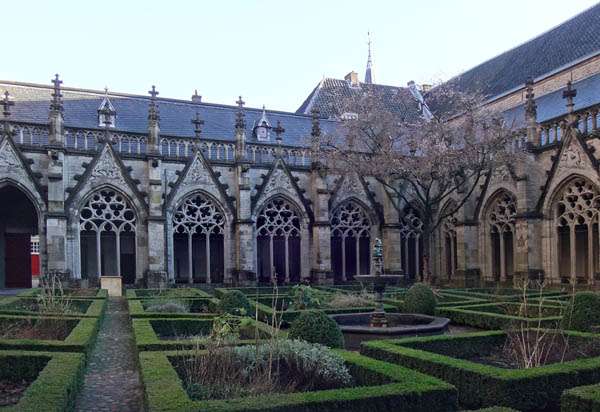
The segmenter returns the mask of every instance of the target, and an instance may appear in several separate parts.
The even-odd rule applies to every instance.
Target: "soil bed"
[[[24,378],[18,381],[0,380],[0,407],[4,407],[18,404],[26,389],[35,381],[36,377],[29,378]]]
[[[600,356],[600,339],[594,340],[573,342],[573,341],[566,343],[562,338],[558,337],[552,342],[552,337],[545,337],[541,342],[540,347],[549,348],[541,366]],[[495,347],[486,353],[474,354],[458,357],[461,359],[490,366],[506,369],[519,369],[519,358],[506,347]],[[535,335],[530,336],[531,348],[535,341]]]
[[[48,340],[56,340],[63,341],[71,333],[77,322],[52,319],[43,319],[41,320],[30,320],[15,322],[3,322],[0,326],[0,339],[12,339],[16,340],[23,339]]]

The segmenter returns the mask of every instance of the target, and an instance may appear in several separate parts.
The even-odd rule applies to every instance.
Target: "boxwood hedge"
[[[72,299],[106,299],[108,296],[108,291],[105,289],[94,289],[97,293],[93,296],[71,296]],[[17,295],[19,297],[35,297],[39,294],[40,290],[39,288],[31,288]],[[81,289],[75,288],[67,288],[62,290],[68,295],[72,293],[81,291]]]
[[[82,352],[87,355],[91,352],[98,332],[99,325],[102,319],[101,317],[73,317],[72,316],[59,318],[67,322],[75,324],[69,335],[63,341],[55,340],[15,339],[0,339],[0,350],[20,350],[41,351],[64,352]],[[0,324],[14,322],[26,322],[39,319],[54,319],[56,318],[44,317],[18,316],[0,315]]]
[[[107,299],[72,299],[71,304],[73,311],[69,315],[80,317],[101,317],[105,313]],[[31,302],[35,304],[36,300],[32,298],[13,297],[0,300],[0,314],[15,315],[22,315],[39,316],[41,312],[28,310],[22,308],[24,303]]]
[[[557,306],[544,305],[543,313],[544,317],[540,318],[534,317],[528,317],[514,316],[504,313],[504,305],[514,306],[519,304],[507,302],[497,302],[493,303],[454,307],[440,307],[436,309],[436,315],[443,317],[450,318],[454,324],[466,325],[486,329],[500,329],[512,322],[528,324],[532,327],[537,327],[539,320],[544,325],[554,325],[562,319],[560,315],[561,307]]]
[[[177,298],[183,298],[202,297],[209,298],[212,296],[205,291],[195,288],[190,288],[184,287],[182,288],[149,289],[127,289],[126,296],[129,299],[135,299],[156,297]]]
[[[169,360],[169,356],[183,355],[183,352],[140,352],[141,375],[145,391],[146,410],[150,412],[157,411],[200,411],[223,412],[246,411],[276,412],[343,411],[405,410],[415,412],[457,411],[457,393],[454,387],[437,379],[394,365],[341,350],[336,350],[345,360],[350,372],[357,382],[357,386],[343,389],[284,394],[271,394],[230,400],[192,401],[188,396],[176,371]]]
[[[503,369],[457,358],[469,353],[476,354],[492,347],[503,344],[505,335],[504,331],[489,331],[471,334],[447,335],[410,339],[364,342],[361,346],[361,354],[378,359],[395,363],[441,379],[453,384],[458,388],[460,405],[470,408],[486,407],[494,405],[511,407],[523,411],[551,410],[558,408],[560,397],[564,389],[600,382],[600,357],[576,360],[523,370]],[[577,339],[597,338],[596,335],[576,332],[566,332]]]
[[[158,336],[209,335],[213,324],[213,318],[133,318],[132,322],[135,341],[139,351],[157,351],[173,350],[185,348],[191,349],[196,346],[196,342],[191,340],[162,340]],[[269,337],[270,326],[260,322],[256,322],[250,318],[246,318],[247,325],[240,332],[242,341],[251,342],[247,340],[255,337],[257,327],[260,339],[265,339]],[[280,337],[288,336],[286,331],[280,331]]]
[[[2,412],[52,412],[74,410],[75,399],[82,385],[85,366],[84,354],[78,353],[36,352],[14,351],[0,351],[0,378],[17,379],[22,377],[38,375],[35,380],[24,393],[18,404],[2,408]]]
[[[583,411],[588,412],[600,412],[600,384],[594,384],[596,385],[591,385],[573,388],[564,391],[561,400],[561,412],[579,412]]]
[[[174,299],[175,302],[183,300],[186,306],[197,309],[206,308],[208,312],[192,312],[188,313],[176,312],[146,312],[145,309],[152,305],[162,302],[164,298],[132,299],[128,300],[129,311],[131,318],[200,318],[204,317],[209,319],[217,315],[217,307],[219,300],[215,298],[204,298],[196,298]]]

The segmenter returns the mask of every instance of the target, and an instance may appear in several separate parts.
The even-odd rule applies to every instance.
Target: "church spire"
[[[375,83],[375,75],[372,61],[371,52],[371,47],[370,32],[367,33],[368,37],[368,58],[365,76],[365,83]]]

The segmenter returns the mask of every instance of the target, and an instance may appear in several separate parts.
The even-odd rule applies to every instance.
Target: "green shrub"
[[[561,412],[577,412],[581,411],[592,412],[600,412],[600,384],[594,384],[596,385],[583,386],[577,387],[564,391],[561,397]]]
[[[409,289],[406,294],[404,301],[404,312],[411,313],[415,313],[435,316],[435,309],[437,302],[435,297],[430,287],[423,283],[414,283]]]
[[[590,331],[594,325],[600,324],[600,295],[594,292],[588,291],[576,293],[564,314],[562,323],[562,327],[566,329],[585,332]]]
[[[175,312],[188,313],[188,310],[183,304],[175,302],[164,302],[166,303],[161,303],[149,306],[144,312],[161,312],[159,313],[168,312]]]
[[[313,343],[317,343],[334,348],[345,348],[342,332],[338,324],[324,313],[320,311],[307,311],[301,313],[292,323],[290,328],[289,335],[289,339],[301,339]]]
[[[231,290],[224,294],[220,301],[218,308],[220,313],[228,313],[236,315],[246,315],[251,313],[250,303],[247,297],[240,291],[235,290]]]

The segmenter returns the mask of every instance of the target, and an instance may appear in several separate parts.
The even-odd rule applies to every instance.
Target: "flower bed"
[[[530,317],[520,316],[515,316],[507,314],[505,308],[509,308],[511,312],[518,313],[518,303],[504,302],[502,303],[493,303],[455,307],[440,307],[436,308],[436,315],[443,317],[450,318],[454,324],[466,325],[479,328],[490,329],[501,329],[508,324],[512,322],[523,322],[528,325],[532,326],[537,326],[539,321],[543,325],[552,325],[559,321],[563,317],[560,316],[561,306],[543,305],[542,319],[537,317],[537,304],[528,305],[528,310]]]
[[[351,374],[356,381],[357,386],[349,388],[297,393],[263,395],[240,399],[201,401],[192,401],[188,396],[178,375],[169,358],[183,354],[179,352],[140,352],[141,377],[145,388],[146,410],[151,411],[213,411],[217,412],[250,411],[288,412],[299,411],[351,411],[402,410],[436,412],[457,410],[456,397],[456,388],[439,380],[398,366],[368,358],[345,351],[338,350],[334,351],[342,356]]]
[[[40,314],[39,308],[37,304],[37,300],[34,298],[11,297],[0,301],[0,314],[17,315],[31,315],[36,316]],[[70,311],[67,315],[81,317],[99,317],[103,316],[106,306],[106,299],[72,299],[70,302]],[[48,316],[48,311],[43,314]]]
[[[48,412],[72,410],[75,404],[75,398],[83,382],[85,361],[83,354],[76,353],[37,352],[11,351],[0,351],[0,379],[17,380],[25,378],[34,379],[25,391],[17,404],[2,408],[2,412]]]
[[[596,385],[591,385],[574,388],[564,391],[561,400],[561,412],[579,412],[583,411],[588,412],[600,412],[600,384],[594,384]]]
[[[149,298],[147,299],[132,299],[128,300],[129,312],[132,318],[167,318],[171,317],[182,318],[214,317],[217,311],[217,307],[219,300],[215,298],[196,298],[174,299],[172,301],[177,302],[181,301],[182,305],[189,311],[188,313],[182,312],[151,312],[147,311],[148,308],[164,301],[162,298]]]
[[[17,327],[20,325],[27,325],[36,321],[45,320],[57,323],[70,329],[70,331],[64,340],[57,340],[6,338],[0,339],[0,350],[28,350],[41,351],[64,352],[81,352],[89,354],[97,335],[100,319],[100,317],[89,317],[85,318],[81,317],[64,316],[58,317],[42,317],[20,316],[0,315],[0,329],[6,333],[10,327]]]
[[[208,293],[196,288],[166,288],[164,289],[127,289],[126,296],[129,299],[135,299],[156,297],[179,298],[203,297],[208,298],[212,297]]]
[[[421,338],[366,342],[361,345],[361,354],[382,360],[395,363],[441,379],[458,387],[460,404],[466,408],[475,408],[495,405],[511,407],[523,411],[534,411],[557,410],[563,389],[599,382],[600,378],[600,357],[589,358],[525,369],[505,369],[486,365],[459,358],[469,355],[480,353],[502,345],[506,337],[503,331],[489,331],[477,333],[460,335],[445,335]],[[574,339],[596,339],[597,335],[573,332],[566,333]]]
[[[132,323],[135,340],[139,351],[172,350],[186,348],[192,349],[196,344],[196,339],[184,339],[183,336],[209,336],[213,323],[213,317],[200,319],[196,318],[136,318],[132,319]],[[258,327],[259,338],[264,339],[269,336],[270,327],[262,322],[255,323],[253,319],[247,318],[248,326],[240,328],[240,340],[247,341],[255,337],[255,326]],[[284,337],[288,334],[280,330],[280,337]]]
[[[64,294],[74,299],[80,299],[78,298],[89,299],[106,299],[108,296],[108,291],[105,289],[86,289],[72,288],[63,289]],[[21,297],[35,297],[39,294],[40,290],[39,288],[33,288],[25,291],[16,296]]]

